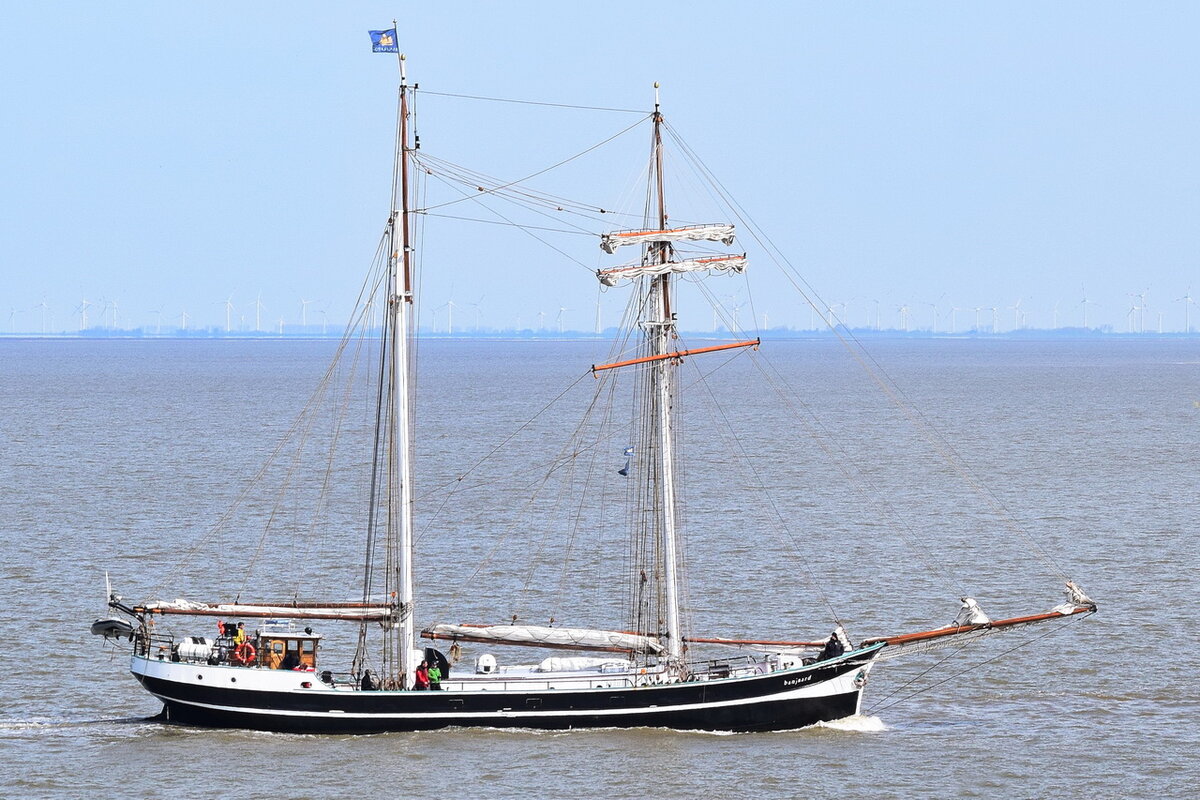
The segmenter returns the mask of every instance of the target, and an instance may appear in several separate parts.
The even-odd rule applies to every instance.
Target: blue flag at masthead
[[[372,51],[378,53],[399,53],[397,41],[396,28],[385,30],[377,30],[369,31],[372,43]]]

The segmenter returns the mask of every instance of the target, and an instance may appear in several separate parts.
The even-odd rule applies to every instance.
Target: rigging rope
[[[952,674],[937,682],[881,706],[878,704],[892,697],[901,689],[929,672],[946,661],[948,657],[900,687],[894,692],[883,698],[870,708],[868,713],[874,715],[931,690],[971,671],[1004,657],[1017,650],[1048,637],[1062,632],[1065,628],[1064,623],[1077,617],[1067,617],[1060,621],[1044,634],[1026,639],[1017,645],[994,656],[980,661]],[[954,654],[955,655],[969,644],[964,643]],[[1078,615],[1079,619],[1085,618],[1091,614]]]
[[[640,126],[646,120],[642,119],[601,141],[577,153],[551,165],[518,179],[502,184],[491,191],[496,192],[525,182],[533,178],[549,172],[575,160],[605,145]],[[423,209],[417,211],[426,211],[461,202],[466,198],[458,200],[449,201]]]
[[[421,90],[422,94],[451,98],[539,106],[570,109],[648,115],[646,111],[639,109],[631,109],[611,107],[590,106],[518,99],[483,96],[425,90]]]
[[[1068,575],[1022,526],[1018,525],[1014,516],[991,490],[976,479],[973,472],[959,453],[923,413],[912,403],[899,385],[844,324],[840,326],[846,335],[835,325],[828,326],[836,338],[929,444],[972,490],[986,501],[1008,529],[1028,543],[1045,566],[1063,580],[1069,579]],[[750,219],[749,215],[698,156],[674,129],[664,123],[664,128],[697,169],[710,181],[724,202],[806,301],[816,310],[820,310],[812,298],[818,294],[768,236]],[[822,312],[822,319],[828,323]]]
[[[299,430],[304,426],[306,418],[324,394],[335,372],[341,357],[362,319],[351,318],[347,323],[332,360],[309,399],[259,468],[247,483],[234,501],[209,530],[197,539],[194,545],[183,553],[173,566],[150,592],[150,597],[157,597],[164,586],[172,582],[185,565],[203,547],[224,530],[230,520],[260,483]],[[359,291],[358,305],[372,292],[372,274],[367,274]],[[385,247],[382,237],[376,249],[376,260]]]

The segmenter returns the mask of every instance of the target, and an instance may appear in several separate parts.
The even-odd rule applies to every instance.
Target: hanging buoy
[[[236,647],[233,652],[233,657],[234,661],[243,666],[248,666],[254,662],[257,654],[254,645],[249,642],[243,642]]]

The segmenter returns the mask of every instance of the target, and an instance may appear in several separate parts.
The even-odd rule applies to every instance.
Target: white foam
[[[874,716],[855,715],[837,720],[826,722],[818,722],[817,726],[836,730],[854,732],[883,732],[889,730],[880,717]]]

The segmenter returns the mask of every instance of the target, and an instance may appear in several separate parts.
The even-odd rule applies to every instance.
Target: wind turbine
[[[453,311],[457,304],[451,299],[435,310],[438,311],[445,309],[447,310],[447,333],[452,336],[453,332]]]
[[[278,333],[281,337],[283,335],[284,323],[284,319],[281,315],[278,320]]]
[[[17,314],[17,310],[14,305],[14,307],[10,307],[10,333],[15,334],[15,318]]]
[[[184,310],[181,311],[181,330],[186,332],[187,328],[187,323],[189,316],[185,308]]]
[[[1142,332],[1142,319],[1141,314],[1142,310],[1142,294],[1129,293],[1128,295],[1131,299],[1131,306],[1127,313],[1128,319],[1127,327],[1129,333]]]
[[[539,311],[537,315],[539,322],[539,330],[544,332],[545,328],[544,323],[545,311]]]
[[[951,320],[950,333],[952,334],[956,333],[956,313],[964,309],[959,307],[951,306]]]
[[[906,303],[897,308],[900,314],[902,331],[906,333],[909,331],[909,307]]]
[[[997,313],[999,308],[995,307],[991,307],[990,309],[992,313],[992,334],[995,335],[997,331],[998,317]]]
[[[1185,319],[1185,334],[1191,334],[1190,319],[1190,305],[1195,304],[1195,302],[1190,293],[1190,286],[1184,296],[1176,300],[1177,302],[1184,301]]]
[[[92,305],[87,299],[82,299],[80,305],[77,309],[81,317],[80,328],[80,332],[87,330],[87,309]]]
[[[259,293],[253,305],[254,305],[256,312],[255,321],[255,332],[261,332],[261,313],[264,307],[261,301],[261,293]]]
[[[1021,313],[1020,306],[1023,298],[1018,298],[1014,305],[1009,307],[1010,309],[1014,311],[1014,323],[1013,330],[1016,331],[1021,328]]]
[[[931,332],[936,334],[938,321],[938,308],[937,303],[929,302],[925,302],[922,304],[929,306],[932,311],[932,321]]]
[[[564,307],[560,307],[558,311],[557,317],[558,329],[560,336],[564,333],[564,327],[563,316],[565,312],[570,309]]]
[[[161,305],[160,308],[156,310],[149,312],[156,315],[156,335],[161,335],[161,317],[163,308]]]
[[[225,331],[227,334],[231,332],[231,313],[234,307],[232,300],[232,295],[230,295],[225,302],[225,308],[226,320]]]
[[[41,310],[41,334],[45,336],[46,330],[45,318],[48,307],[44,297],[42,300],[36,307]]]
[[[477,333],[480,331],[481,312],[481,305],[484,295],[481,295],[477,302],[466,304],[470,307],[474,309],[474,332]],[[599,300],[597,306],[597,321],[599,325]]]
[[[740,309],[746,305],[746,301],[741,303],[734,303],[732,310],[732,317],[733,331],[740,331],[739,314]]]
[[[320,313],[322,317],[322,336],[326,336],[327,326],[327,315],[326,311],[322,309],[317,313]]]
[[[306,313],[307,305],[314,301],[302,299],[301,297],[299,301],[301,305],[302,317],[301,321],[302,329],[307,329],[307,320]]]
[[[1088,330],[1088,312],[1087,307],[1090,305],[1098,305],[1093,301],[1089,300],[1087,297],[1085,288],[1081,286],[1082,297],[1080,305],[1083,307],[1083,327]]]

